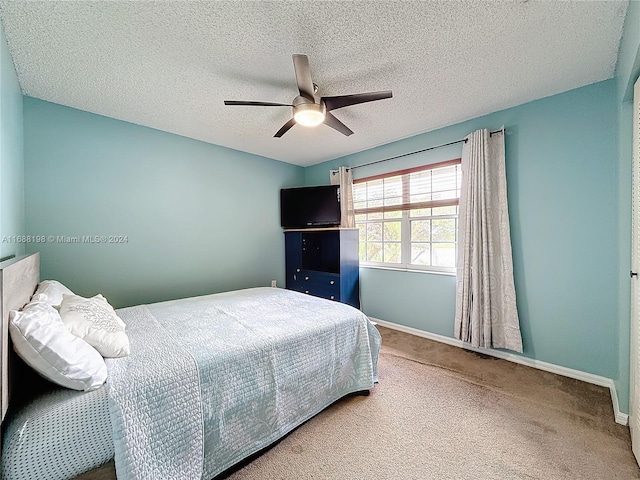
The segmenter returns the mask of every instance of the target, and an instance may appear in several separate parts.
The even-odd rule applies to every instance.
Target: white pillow
[[[63,294],[73,294],[73,292],[61,283],[55,280],[44,280],[38,284],[36,291],[32,297],[30,302],[42,302],[51,305],[55,307],[59,307],[62,301]]]
[[[71,389],[88,391],[100,387],[107,379],[107,370],[104,360],[98,352],[87,343],[68,332],[63,323],[57,310],[51,306],[44,303],[30,303],[21,311],[11,311],[9,315],[9,329],[16,353],[30,366],[42,376],[58,384]]]
[[[85,298],[75,295],[64,294],[60,309],[60,313],[63,323],[71,333],[84,340],[97,349],[103,357],[121,357],[129,355],[130,349],[128,336],[125,332],[126,325],[116,314],[113,308],[101,294],[90,298]]]

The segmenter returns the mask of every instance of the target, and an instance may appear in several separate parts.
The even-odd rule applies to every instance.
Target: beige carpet
[[[379,365],[380,382],[368,397],[351,397],[338,402],[297,429],[263,454],[228,476],[232,480],[377,479],[533,480],[640,479],[640,471],[631,452],[628,428],[615,423],[608,389],[559,376],[380,327],[384,342]],[[115,478],[111,461],[98,475],[83,478],[100,479]]]

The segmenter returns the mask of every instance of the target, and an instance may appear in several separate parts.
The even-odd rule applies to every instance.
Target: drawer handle
[[[332,279],[330,282],[330,285],[334,285],[335,283],[334,279],[333,281]]]
[[[306,289],[305,294],[309,294],[309,291],[307,290]]]
[[[330,297],[331,300],[334,300],[335,298],[332,294]]]
[[[296,268],[296,272],[300,272],[300,271],[299,267],[297,270]]]
[[[309,277],[307,276],[305,276],[305,280],[309,280]]]

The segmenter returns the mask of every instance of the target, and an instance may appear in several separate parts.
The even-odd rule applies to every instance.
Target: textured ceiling
[[[300,165],[310,165],[613,77],[627,2],[449,1],[315,1],[216,1],[204,2],[80,1],[1,1],[0,14],[21,87],[26,95],[169,132]],[[280,139],[272,136],[292,115],[289,107],[225,107],[222,100],[254,100],[290,103],[297,94],[292,57],[295,52],[309,55],[312,76],[320,95],[337,95],[391,89],[394,98],[337,110],[332,112],[356,133],[348,138],[324,125],[314,128],[296,126]]]

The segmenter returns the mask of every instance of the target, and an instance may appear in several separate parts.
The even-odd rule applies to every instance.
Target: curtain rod
[[[352,170],[358,168],[368,166],[387,161],[411,155],[427,151],[444,147],[460,143],[466,143],[467,139],[465,138],[447,143],[434,146],[423,149],[416,151],[403,154],[392,157],[387,158],[356,166],[347,168]],[[503,126],[501,129],[490,132],[490,136],[500,133],[507,133]],[[338,171],[336,170],[331,170],[331,172]]]

